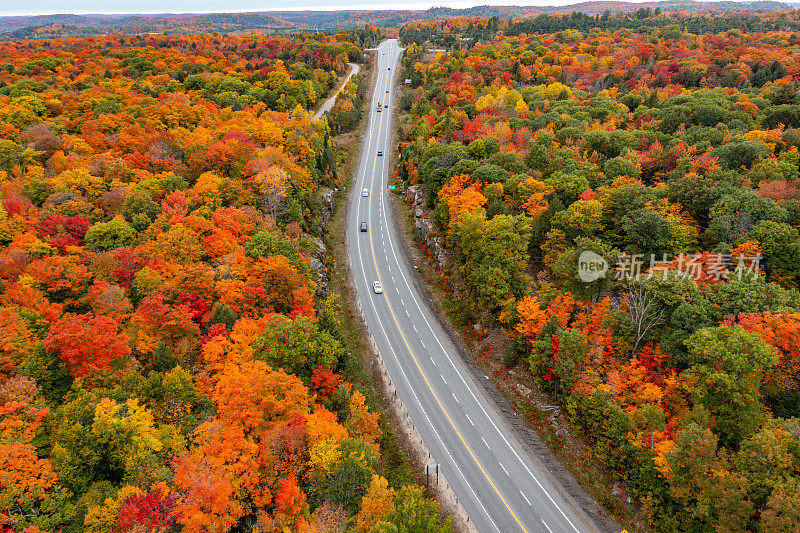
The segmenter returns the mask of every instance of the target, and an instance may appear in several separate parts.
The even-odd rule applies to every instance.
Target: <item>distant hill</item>
[[[660,8],[662,12],[679,11],[694,12],[727,11],[735,10],[757,12],[792,9],[796,5],[768,0],[745,2],[726,1],[702,2],[691,0],[671,0],[638,3],[612,0],[608,1],[591,1],[562,6],[478,6],[464,9],[434,8],[423,10],[270,11],[246,13],[111,15],[96,14],[84,15],[62,14],[0,17],[0,38],[12,39],[64,37],[116,33],[182,33],[204,31],[230,32],[263,29],[281,31],[292,30],[349,28],[366,24],[389,28],[413,21],[441,20],[460,17],[484,17],[521,18],[534,17],[544,13],[555,14],[578,12],[594,15],[606,12],[631,12],[641,8]]]
[[[519,18],[534,17],[541,14],[559,14],[577,12],[594,15],[608,11],[615,12],[632,12],[641,8],[661,8],[662,12],[678,11],[697,12],[720,11],[767,11],[793,9],[792,4],[768,0],[746,2],[722,1],[712,2],[702,2],[691,0],[671,0],[648,2],[630,2],[611,0],[606,1],[600,0],[560,6],[490,6],[486,5],[460,9],[440,7],[423,10],[351,11],[269,12],[266,13],[303,27],[330,27],[355,25],[360,21],[371,21],[373,25],[388,27],[415,20],[419,21],[442,20],[461,17],[486,17]]]

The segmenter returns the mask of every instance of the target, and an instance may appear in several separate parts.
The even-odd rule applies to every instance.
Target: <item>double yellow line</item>
[[[403,332],[396,315],[389,301],[386,288],[383,293],[387,306],[405,345],[427,387],[463,445],[495,492],[523,532],[527,533],[527,530],[509,505],[463,437],[440,400],[420,365]],[[370,247],[373,263],[379,283],[383,286],[376,259],[372,234],[370,230],[369,235]],[[370,192],[374,187],[375,175],[378,158],[374,155]],[[377,137],[379,146],[382,130],[383,120],[380,119]],[[368,220],[371,221],[372,201],[372,193],[368,205]]]

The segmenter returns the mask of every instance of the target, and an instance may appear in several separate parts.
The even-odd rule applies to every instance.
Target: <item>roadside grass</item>
[[[343,364],[342,377],[364,394],[371,411],[380,413],[379,425],[381,432],[379,443],[381,456],[380,465],[382,473],[392,487],[398,488],[404,485],[421,482],[418,465],[413,465],[405,448],[405,437],[394,428],[395,422],[384,402],[384,391],[378,390],[379,382],[371,372],[373,355],[367,340],[367,332],[356,309],[355,297],[349,284],[349,264],[345,239],[348,194],[351,188],[369,115],[368,111],[373,83],[370,81],[370,88],[364,99],[364,111],[359,124],[353,131],[332,137],[340,157],[340,180],[335,209],[330,219],[323,238],[328,251],[328,274],[331,292],[340,295],[342,335],[349,356]],[[375,68],[366,67],[371,76],[375,76]]]
[[[592,457],[589,448],[581,437],[580,430],[563,420],[556,427],[549,413],[537,408],[536,403],[523,396],[515,386],[519,383],[531,389],[540,403],[558,405],[555,401],[537,387],[523,361],[511,375],[502,363],[502,349],[497,349],[497,344],[505,346],[507,334],[500,332],[492,333],[492,337],[501,337],[500,342],[488,342],[487,327],[477,333],[471,325],[485,317],[476,316],[472,303],[466,298],[455,298],[447,291],[443,282],[444,273],[435,269],[432,255],[425,244],[416,237],[414,216],[401,193],[392,196],[404,245],[410,248],[410,257],[432,300],[435,308],[458,337],[476,364],[510,403],[528,427],[535,431],[557,459],[609,516],[630,533],[651,531],[644,516],[633,506],[624,501],[626,494],[614,495],[612,489],[616,483],[611,472]],[[557,427],[569,426],[569,437],[564,438],[556,434]],[[457,273],[448,274],[457,278]]]
[[[487,340],[487,327],[490,323],[486,316],[476,312],[473,301],[465,297],[455,297],[446,289],[445,276],[457,286],[463,286],[458,272],[444,272],[435,268],[433,255],[425,243],[416,235],[414,213],[403,194],[397,192],[392,198],[402,238],[409,251],[409,255],[432,300],[435,308],[458,337],[475,363],[510,403],[526,425],[538,434],[556,458],[608,515],[629,532],[651,532],[646,518],[636,506],[628,503],[624,492],[618,495],[611,492],[616,483],[612,472],[599,463],[592,455],[578,428],[574,427],[565,419],[559,421],[558,427],[569,427],[569,437],[564,438],[556,434],[557,427],[547,412],[537,408],[536,403],[521,394],[516,385],[521,384],[532,390],[537,400],[549,405],[559,405],[549,395],[539,389],[527,368],[520,370],[525,361],[512,372],[503,365],[503,348],[508,342],[508,336],[500,330],[492,334],[493,342]],[[395,118],[399,125],[411,124],[410,116],[405,112]],[[472,326],[477,322],[482,322],[483,328],[477,332]]]

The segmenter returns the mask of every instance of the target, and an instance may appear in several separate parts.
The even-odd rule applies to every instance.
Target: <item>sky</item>
[[[153,13],[247,12],[252,11],[301,10],[364,9],[426,9],[432,7],[443,7],[462,8],[480,5],[563,5],[575,3],[581,0],[544,0],[540,1],[490,0],[414,0],[400,2],[389,0],[210,0],[34,0],[0,0],[0,16],[71,13],[69,14]]]

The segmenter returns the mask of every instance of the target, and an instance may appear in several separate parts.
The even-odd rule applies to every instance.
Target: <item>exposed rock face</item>
[[[338,189],[331,189],[326,187],[322,187],[319,192],[322,204],[322,211],[320,214],[320,221],[323,231],[327,226],[329,221],[335,209]]]
[[[418,184],[408,187],[406,192],[407,196],[412,199],[412,205],[416,206],[420,206],[422,204],[423,192],[424,194],[423,186]]]
[[[330,293],[330,289],[326,271],[327,261],[327,248],[322,240],[316,237],[310,236],[308,238],[313,245],[309,266],[315,273],[315,279],[316,287],[314,295],[315,302],[320,303],[327,299]]]
[[[434,226],[433,221],[433,213],[425,208],[424,204],[425,192],[423,185],[420,184],[411,186],[406,189],[406,196],[411,202],[411,207],[414,211],[415,229],[416,236],[424,241],[432,251],[436,262],[439,267],[443,267],[449,263],[450,259],[449,253],[444,246],[444,238],[433,231]]]
[[[321,238],[312,236],[307,236],[312,245],[311,258],[309,262],[309,266],[315,273],[314,279],[316,286],[314,297],[315,301],[320,304],[327,299],[330,294],[329,282],[326,271],[327,267],[327,248]],[[323,186],[318,192],[322,206],[320,214],[320,234],[323,235],[326,229],[335,209],[337,196],[339,191],[337,188],[331,189]]]

